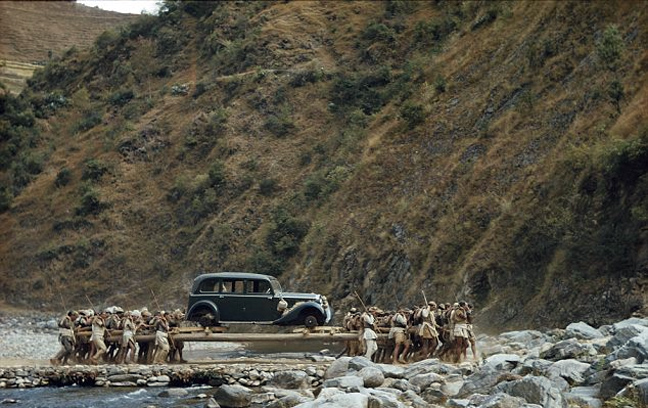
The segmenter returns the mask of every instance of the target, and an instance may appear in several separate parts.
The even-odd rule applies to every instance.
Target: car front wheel
[[[311,314],[309,314],[305,316],[304,321],[304,325],[308,328],[310,328],[318,326],[319,323],[317,317]]]

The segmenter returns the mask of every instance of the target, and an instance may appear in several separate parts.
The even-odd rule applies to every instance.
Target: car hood
[[[319,302],[321,297],[319,294],[311,293],[286,292],[282,292],[282,297],[287,300],[291,300],[312,301],[317,301]]]

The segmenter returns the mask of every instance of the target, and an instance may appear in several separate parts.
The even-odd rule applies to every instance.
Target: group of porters
[[[119,307],[114,306],[97,313],[92,310],[70,311],[58,321],[59,338],[62,348],[50,361],[52,365],[66,365],[69,361],[81,363],[96,364],[103,361],[121,364],[126,363],[144,363],[184,362],[182,355],[184,344],[180,341],[175,341],[168,335],[178,329],[184,320],[184,313],[178,309],[172,312],[159,311],[152,314],[146,307],[141,310],[125,311]],[[137,341],[135,335],[155,334],[155,344],[148,341]],[[121,336],[115,336],[116,333],[121,333]]]
[[[467,348],[471,348],[473,358],[477,359],[476,343],[472,327],[472,306],[464,302],[437,305],[433,300],[420,307],[416,306],[412,309],[401,308],[394,312],[385,312],[373,306],[361,312],[353,308],[343,318],[343,329],[359,332],[358,341],[347,341],[345,352],[352,356],[363,355],[375,362],[399,364],[434,357],[455,363],[460,362],[467,357]],[[60,351],[49,361],[54,365],[65,365],[69,362],[96,364],[100,362],[149,364],[153,363],[184,362],[182,355],[184,343],[169,336],[186,322],[182,311],[150,313],[148,309],[125,311],[119,307],[113,306],[98,313],[92,310],[70,311],[59,320],[59,340],[62,346]],[[155,334],[155,342],[137,340],[136,335]],[[378,337],[377,333],[389,333]]]
[[[476,342],[473,327],[473,306],[463,301],[452,305],[448,303],[437,305],[433,300],[422,306],[416,306],[411,309],[401,308],[394,312],[385,312],[375,307],[371,307],[362,312],[352,308],[344,317],[343,326],[350,331],[359,331],[360,335],[357,341],[349,341],[345,350],[350,356],[362,355],[375,362],[403,364],[413,361],[436,357],[448,362],[459,363],[467,358],[467,351],[470,346],[473,359],[477,360]],[[387,338],[376,333],[388,333]]]

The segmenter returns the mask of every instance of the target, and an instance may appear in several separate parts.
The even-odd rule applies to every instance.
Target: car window
[[[270,283],[265,280],[251,280],[247,282],[247,293],[264,294],[272,294]]]
[[[218,290],[218,280],[214,279],[206,279],[200,284],[199,291],[202,292],[217,292]]]
[[[240,294],[244,293],[244,289],[245,289],[244,285],[245,281],[241,280],[233,279],[225,279],[222,283],[221,293],[240,293]]]

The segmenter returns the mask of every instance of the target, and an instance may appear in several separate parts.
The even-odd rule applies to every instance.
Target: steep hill
[[[30,77],[35,69],[53,57],[59,56],[66,50],[73,46],[83,48],[90,46],[103,31],[127,24],[135,19],[137,15],[123,14],[85,6],[72,1],[1,1],[0,6],[0,59],[3,63],[0,67],[0,80],[12,90],[19,92],[24,85],[26,79]]]
[[[444,303],[466,298],[477,305],[481,329],[554,326],[581,319],[596,325],[646,308],[648,252],[647,2],[299,2],[167,2],[158,17],[143,16],[126,30],[102,34],[89,51],[72,50],[36,73],[19,99],[4,96],[1,136],[0,292],[5,303],[50,308],[86,304],[85,294],[97,304],[152,305],[154,294],[165,307],[184,303],[192,277],[204,271],[242,270],[275,274],[288,288],[324,292],[338,311],[356,304],[355,290],[369,303],[389,308],[422,302],[422,294]]]

